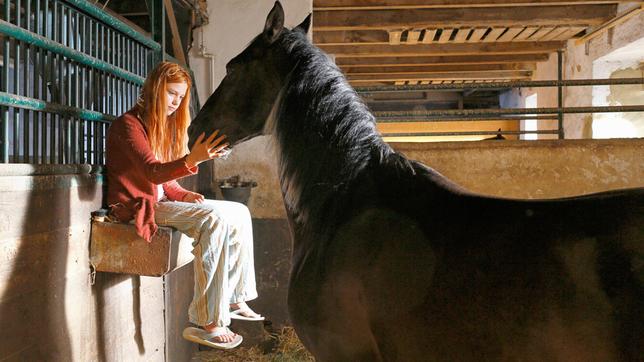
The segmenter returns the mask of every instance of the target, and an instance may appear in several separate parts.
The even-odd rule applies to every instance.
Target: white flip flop
[[[184,329],[182,336],[187,340],[213,348],[220,349],[231,349],[237,347],[242,343],[243,339],[241,335],[236,334],[233,340],[229,342],[217,342],[211,339],[224,334],[233,333],[227,328],[210,333],[200,328],[188,327]]]
[[[256,314],[248,305],[244,304],[244,306],[240,308],[236,309],[230,311],[230,318],[233,319],[249,321],[262,321],[265,319],[263,316],[259,315],[256,317],[251,317],[243,315],[245,313],[252,313]]]

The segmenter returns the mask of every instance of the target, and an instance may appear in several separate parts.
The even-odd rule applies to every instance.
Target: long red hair
[[[135,109],[146,126],[150,147],[160,161],[167,162],[180,158],[188,152],[187,143],[188,139],[187,130],[191,120],[189,109],[190,100],[191,78],[188,72],[178,64],[164,61],[158,64],[149,74],[145,80],[141,94],[136,104]],[[184,83],[188,84],[187,91],[178,108],[172,115],[167,116],[166,87],[167,83]]]

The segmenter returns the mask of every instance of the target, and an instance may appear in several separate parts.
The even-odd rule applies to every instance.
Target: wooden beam
[[[356,87],[377,86],[388,85],[392,85],[394,81],[388,80],[381,81],[367,81],[349,82],[352,86]],[[509,78],[507,79],[473,79],[472,81],[475,83],[505,83],[520,80],[528,80],[532,78],[524,78],[516,79]],[[432,84],[453,84],[463,83],[463,80],[443,80],[429,79],[428,81],[432,82]]]
[[[468,42],[479,42],[486,33],[488,29],[487,27],[478,27],[473,30],[472,34],[469,39]]]
[[[437,103],[443,103],[456,102],[460,97],[463,91],[455,90],[450,91],[437,91],[415,92],[407,93],[403,92],[389,93],[367,94],[362,94],[361,96],[366,103],[373,104],[379,103],[382,104],[387,104],[398,103],[402,104]],[[425,81],[421,81],[421,84],[430,84],[432,80],[427,80]],[[491,96],[494,98],[498,100],[495,96]],[[480,98],[471,98],[474,100]]]
[[[442,65],[485,64],[514,63],[529,62],[541,62],[549,60],[549,54],[545,53],[540,54],[496,55],[457,56],[430,56],[408,57],[365,57],[353,58],[349,57],[336,59],[336,65],[343,67],[396,66]]]
[[[536,63],[508,63],[506,64],[472,64],[450,65],[432,65],[418,66],[380,67],[376,66],[368,67],[346,67],[342,68],[343,72],[348,75],[355,74],[408,74],[423,73],[446,72],[465,72],[488,71],[505,71],[528,70],[536,70]]]
[[[566,40],[570,39],[578,34],[585,29],[587,28],[583,27],[576,27],[572,26],[574,27],[570,27],[564,32],[554,39],[552,40],[559,41]]]
[[[528,41],[539,41],[545,36],[549,33],[554,30],[554,27],[550,26],[545,26],[547,27],[542,27],[538,30],[531,36],[526,40]]]
[[[421,30],[419,29],[413,29],[408,31],[408,35],[407,37],[406,44],[417,44],[418,42],[418,40],[421,34]]]
[[[434,8],[459,8],[492,7],[513,7],[536,6],[567,5],[611,4],[620,3],[625,3],[631,1],[591,0],[313,0],[313,10],[363,10],[370,9],[374,10],[383,9],[411,9]]]
[[[441,44],[421,44],[400,46],[384,45],[363,45],[355,46],[351,45],[329,46],[324,45],[318,46],[323,50],[328,53],[336,56],[336,58],[345,57],[374,57],[397,56],[425,56],[430,55],[435,56],[439,55],[443,56],[448,55],[473,55],[484,54],[488,55],[499,54],[531,54],[548,52],[552,52],[563,48],[565,44],[561,42],[500,42],[498,43],[467,43],[461,44],[457,43]]]
[[[606,31],[628,20],[643,11],[644,11],[644,2],[639,7],[618,16],[608,21],[600,26],[596,29],[577,40],[576,43],[578,45],[582,44],[602,34]]]
[[[489,28],[475,28],[443,29],[442,34],[436,42],[443,44],[450,42],[456,43],[497,42],[522,41],[533,41],[566,40],[584,30],[586,26],[562,26],[557,28],[551,33],[552,27],[546,28],[545,33],[535,34],[537,27],[515,27],[507,29],[503,28],[495,28],[481,41],[482,36],[487,32]],[[403,33],[402,29],[388,32],[381,30],[360,30],[352,31],[347,30],[343,31],[332,31],[314,32],[312,41],[317,45],[366,45],[401,44],[400,37]],[[422,31],[415,29],[408,31],[407,41],[401,42],[407,44],[417,44]],[[426,44],[432,43],[438,29],[425,30],[421,43]],[[457,32],[453,40],[449,41],[453,31]],[[529,38],[533,34],[542,38]],[[469,33],[473,33],[468,40]]]
[[[491,79],[529,79],[532,75],[532,71],[491,71],[485,72],[480,72],[438,73],[399,74],[377,74],[373,75],[369,74],[351,74],[346,77],[352,83],[362,82],[385,81],[410,80],[431,80],[435,79],[440,80]]]
[[[511,41],[520,33],[526,28],[522,27],[513,27],[508,29],[507,30],[507,31],[497,39],[497,41],[502,42],[507,41]]]
[[[483,40],[483,42],[496,42],[499,37],[506,29],[506,27],[496,27],[491,29],[491,31],[487,34]]]
[[[317,45],[323,44],[330,45],[355,44],[391,44],[392,38],[396,36],[399,40],[403,30],[398,29],[387,32],[383,30],[375,30],[339,31],[317,32],[313,32],[313,43]]]
[[[448,43],[450,39],[454,29],[450,28],[443,28],[441,34],[439,37],[438,42],[439,44],[443,44]]]
[[[468,36],[471,31],[471,29],[469,28],[460,28],[455,30],[457,31],[457,32],[454,39],[454,42],[458,43],[462,43],[466,42]]]
[[[524,41],[527,39],[539,29],[539,27],[535,26],[531,26],[533,27],[527,27],[522,30],[513,40],[514,41]]]
[[[553,40],[557,38],[564,32],[569,28],[566,26],[561,26],[554,29],[550,32],[538,40],[543,41],[549,41]]]
[[[388,33],[388,44],[395,45],[401,44],[400,43],[403,30],[397,29],[395,30],[390,30]]]
[[[163,0],[171,30],[173,51],[175,58],[179,61],[182,66],[186,67],[187,64],[178,29],[173,7],[171,0]]]
[[[425,29],[425,33],[422,40],[422,43],[427,44],[432,43],[435,36],[438,30],[439,29]]]
[[[599,25],[616,15],[617,5],[600,5],[564,6],[546,6],[534,11],[520,11],[515,7],[460,9],[439,8],[433,9],[421,9],[345,11],[314,11],[314,31],[351,30],[384,29],[450,27],[478,26],[482,24],[503,27],[540,25],[547,26],[568,25],[572,24],[581,25]]]

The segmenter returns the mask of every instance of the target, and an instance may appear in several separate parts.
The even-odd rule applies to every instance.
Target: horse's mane
[[[286,31],[278,41],[288,55],[294,66],[283,89],[274,127],[280,155],[280,174],[287,207],[295,211],[297,221],[327,220],[335,201],[362,170],[372,162],[385,162],[394,151],[382,139],[376,128],[375,118],[338,68],[325,53],[311,44],[301,31]],[[318,212],[322,215],[309,215]]]

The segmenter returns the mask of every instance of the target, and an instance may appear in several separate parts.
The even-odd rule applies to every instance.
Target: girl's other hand
[[[203,133],[198,137],[186,158],[186,162],[189,167],[193,167],[204,161],[218,157],[221,150],[228,146],[228,143],[222,143],[226,136],[222,135],[216,138],[220,130],[215,130],[208,138],[204,140],[205,134]]]
[[[190,192],[184,196],[182,201],[184,202],[200,204],[204,202],[204,196],[198,193],[192,192]]]

